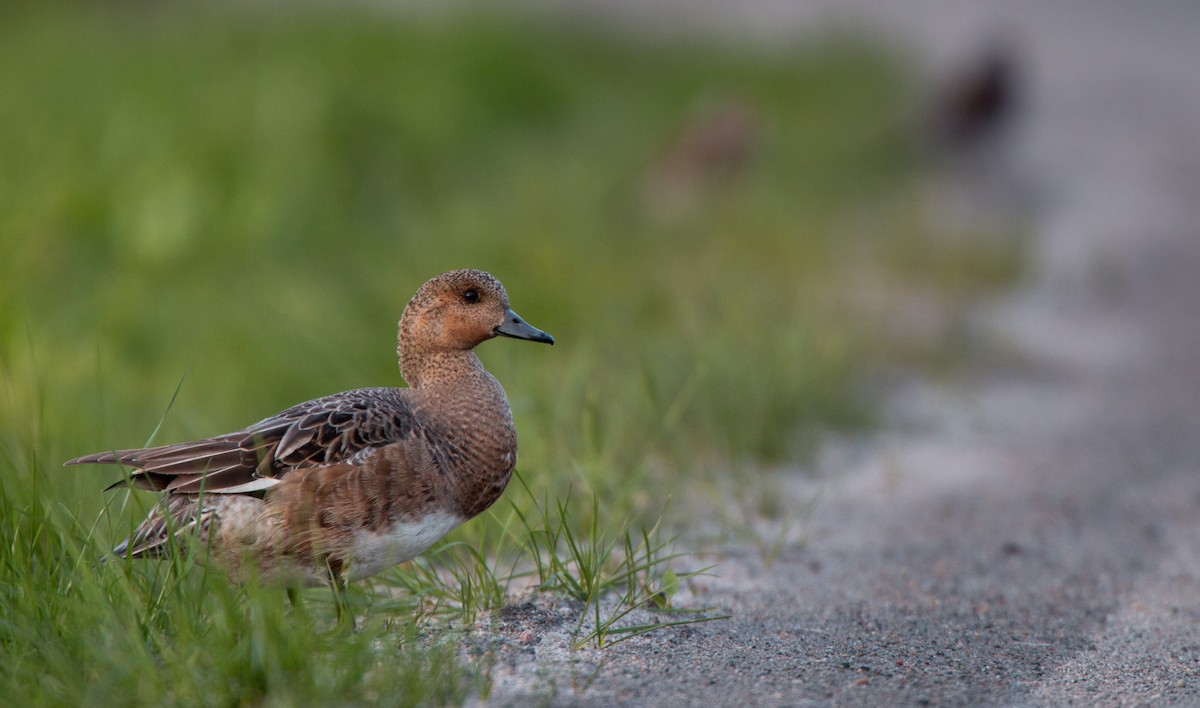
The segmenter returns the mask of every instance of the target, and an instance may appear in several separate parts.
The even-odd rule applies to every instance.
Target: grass
[[[547,498],[533,505],[541,520],[513,505],[520,522],[523,538],[538,581],[537,588],[583,602],[586,610],[580,615],[576,629],[576,649],[592,641],[598,649],[658,629],[726,618],[713,615],[660,620],[640,625],[620,624],[640,608],[656,608],[663,611],[671,611],[671,600],[681,583],[706,572],[710,567],[679,573],[671,565],[678,556],[670,551],[675,539],[662,539],[658,524],[635,533],[627,525],[620,531],[600,526],[599,500],[593,495],[590,527],[577,531],[573,529],[573,514],[569,496],[551,504]],[[681,614],[696,615],[704,610],[690,610]],[[522,479],[521,484],[530,497],[534,496]],[[584,632],[589,613],[592,625]]]
[[[28,5],[9,9],[0,30],[0,216],[0,644],[3,692],[37,703],[454,703],[486,693],[488,666],[463,655],[437,626],[469,624],[533,572],[541,587],[584,600],[593,616],[577,640],[602,646],[647,627],[629,624],[625,609],[664,603],[690,569],[671,556],[669,538],[725,510],[666,502],[696,487],[723,488],[729,475],[803,459],[826,432],[863,430],[874,420],[864,375],[890,362],[944,362],[947,341],[902,336],[887,326],[896,310],[862,305],[862,276],[900,303],[928,295],[949,306],[1011,280],[1020,259],[1011,243],[933,235],[912,205],[914,165],[893,127],[906,82],[896,64],[864,44],[835,39],[762,55],[697,44],[632,42],[561,27],[498,18],[411,16],[317,4],[280,14],[229,5]],[[97,450],[224,433],[305,399],[360,386],[398,384],[393,328],[406,299],[425,278],[454,267],[484,267],[506,282],[516,311],[559,339],[554,349],[490,341],[479,352],[510,393],[521,441],[520,474],[531,494],[513,493],[420,561],[351,588],[347,600],[365,622],[356,634],[331,631],[328,592],[308,591],[303,610],[288,611],[281,590],[231,586],[220,574],[183,564],[98,563],[153,502],[142,495],[100,494],[116,471],[60,469],[62,459]],[[725,120],[734,127],[726,156],[706,157],[693,136]]]

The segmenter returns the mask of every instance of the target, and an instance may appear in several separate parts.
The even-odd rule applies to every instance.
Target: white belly
[[[462,516],[444,513],[436,513],[425,517],[419,521],[398,523],[383,532],[376,533],[361,531],[355,539],[348,569],[345,576],[347,580],[353,581],[368,577],[415,557],[426,550],[434,543],[465,520]]]

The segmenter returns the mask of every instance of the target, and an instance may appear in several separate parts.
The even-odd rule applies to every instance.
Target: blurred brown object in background
[[[744,169],[750,160],[756,143],[758,129],[755,111],[739,99],[727,97],[700,105],[692,115],[677,131],[660,158],[651,165],[644,183],[645,197],[652,207],[670,209],[684,207],[693,203],[707,190],[721,185]]]
[[[967,149],[976,144],[988,141],[997,134],[1010,122],[1017,106],[1019,91],[1016,64],[1012,49],[1006,44],[994,43],[947,82],[942,90],[937,93],[930,115],[930,130],[936,143],[952,149]]]

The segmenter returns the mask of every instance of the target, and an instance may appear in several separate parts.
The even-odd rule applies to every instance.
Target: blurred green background
[[[516,310],[560,339],[555,349],[487,343],[480,354],[509,390],[521,430],[521,470],[558,490],[583,485],[613,501],[633,495],[653,466],[685,483],[697,470],[741,460],[780,461],[810,448],[814,432],[868,423],[872,402],[854,388],[864,366],[930,353],[940,344],[893,336],[884,303],[923,291],[949,301],[1011,275],[1012,254],[929,236],[913,203],[911,151],[895,127],[907,80],[897,65],[861,43],[836,39],[759,54],[679,41],[632,41],[561,25],[507,18],[307,7],[279,12],[260,7],[119,4],[12,11],[0,31],[0,122],[0,303],[1,419],[11,475],[31,475],[27,455],[59,460],[88,451],[145,444],[182,378],[182,387],[155,440],[161,443],[233,430],[302,400],[362,385],[400,385],[394,354],[395,322],[412,291],[431,275],[460,266],[487,269],[506,282]],[[48,489],[97,490],[115,471],[49,469]]]
[[[120,475],[110,468],[60,469],[61,461],[86,452],[147,444],[169,442],[232,431],[302,400],[360,386],[401,385],[395,359],[395,324],[408,297],[429,277],[460,266],[489,270],[506,284],[515,310],[559,340],[553,349],[503,341],[485,343],[479,353],[509,392],[520,436],[520,474],[536,495],[572,499],[581,529],[593,519],[592,494],[607,524],[654,522],[670,498],[708,488],[713,506],[676,506],[669,520],[679,527],[720,517],[722,489],[747,487],[756,468],[802,461],[823,434],[871,426],[879,391],[865,384],[887,368],[953,361],[955,340],[938,327],[912,331],[913,311],[946,320],[966,298],[1005,284],[1017,272],[1019,253],[996,241],[947,238],[928,227],[916,199],[916,161],[899,120],[910,81],[897,61],[862,42],[834,37],[756,52],[692,40],[629,39],[566,24],[472,13],[405,13],[366,6],[90,3],[9,6],[0,22],[0,485],[14,578],[87,546],[94,554],[138,520],[140,511],[104,513],[102,488]],[[455,534],[467,540],[511,524],[511,505],[529,501],[512,489],[493,511]]]

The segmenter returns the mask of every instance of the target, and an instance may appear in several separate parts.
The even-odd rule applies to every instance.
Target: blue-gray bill
[[[505,319],[494,331],[499,335],[554,345],[555,340],[551,335],[528,324],[509,307],[505,313]]]

